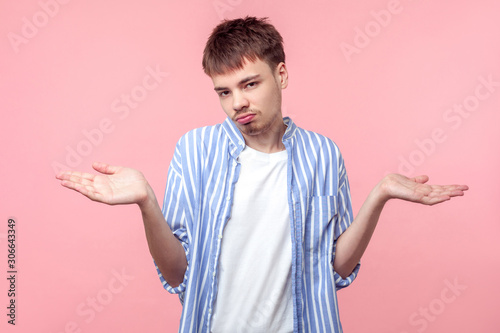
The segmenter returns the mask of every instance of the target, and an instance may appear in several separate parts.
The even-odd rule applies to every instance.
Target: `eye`
[[[226,97],[229,93],[229,91],[226,90],[218,92],[219,97]]]
[[[254,81],[253,82],[249,82],[246,86],[246,88],[255,88],[253,87],[257,86],[258,83]]]

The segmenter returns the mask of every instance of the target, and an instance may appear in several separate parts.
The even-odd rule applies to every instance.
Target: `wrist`
[[[146,186],[145,195],[137,201],[137,204],[141,210],[141,211],[145,211],[148,210],[158,204],[154,192],[149,184],[147,182]]]
[[[391,178],[390,180],[390,175],[387,175],[374,187],[371,194],[372,194],[374,198],[378,203],[383,205],[388,201],[393,198],[391,194],[390,188]]]

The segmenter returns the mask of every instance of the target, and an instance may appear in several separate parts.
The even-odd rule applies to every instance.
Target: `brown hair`
[[[248,17],[232,20],[225,20],[214,28],[206,44],[203,54],[202,66],[205,73],[209,76],[218,75],[233,71],[238,69],[242,69],[245,59],[253,62],[259,60],[263,60],[272,68],[285,61],[285,56],[283,48],[283,40],[281,36],[274,26],[267,22],[267,18]]]

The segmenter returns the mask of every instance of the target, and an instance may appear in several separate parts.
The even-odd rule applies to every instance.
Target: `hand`
[[[409,178],[399,174],[390,174],[383,179],[379,185],[381,186],[382,192],[386,200],[395,198],[427,205],[432,205],[446,201],[456,196],[464,196],[464,191],[468,190],[468,186],[464,185],[429,185],[425,183],[429,180],[429,177],[425,175]]]
[[[102,174],[94,174],[71,171],[61,172],[55,177],[61,181],[61,185],[78,192],[95,201],[112,205],[137,203],[139,205],[147,199],[150,188],[148,183],[141,172],[134,169],[110,165],[103,163],[94,162],[92,166],[95,170]]]

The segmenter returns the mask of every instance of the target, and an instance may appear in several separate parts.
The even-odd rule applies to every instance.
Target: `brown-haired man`
[[[207,43],[203,58],[204,71],[211,77],[222,107],[228,117],[223,124],[191,130],[179,140],[170,166],[162,211],[145,177],[138,170],[98,163],[92,165],[100,174],[96,175],[69,171],[58,174],[62,185],[79,192],[93,200],[109,204],[138,204],[141,210],[148,244],[164,287],[172,293],[178,293],[184,305],[179,332],[342,332],[335,290],[349,285],[357,275],[360,259],[368,244],[385,203],[394,198],[431,205],[462,195],[468,187],[464,185],[433,186],[425,184],[429,177],[421,176],[410,179],[398,174],[387,175],[372,190],[354,220],[352,212],[349,187],[343,160],[337,146],[326,137],[297,127],[290,118],[283,118],[281,110],[281,91],[289,84],[281,35],[264,19],[249,17],[223,22],[215,28]]]

